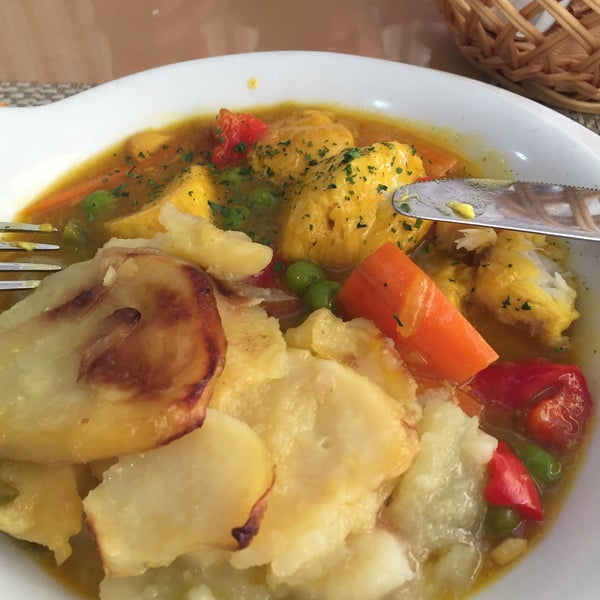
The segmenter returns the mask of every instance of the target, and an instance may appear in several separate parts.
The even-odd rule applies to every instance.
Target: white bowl
[[[305,52],[277,52],[225,56],[182,63],[148,71],[106,84],[53,104],[34,108],[0,108],[0,219],[10,219],[19,208],[71,167],[134,132],[151,126],[160,126],[193,115],[214,113],[221,107],[239,109],[291,100],[307,103],[326,103],[391,115],[418,122],[422,129],[439,132],[451,142],[461,144],[474,159],[501,153],[517,178],[596,187],[600,172],[600,138],[561,114],[498,88],[453,75],[387,61],[336,54]],[[600,441],[597,433],[592,437],[588,454],[558,518],[539,545],[503,577],[476,596],[478,600],[541,598],[545,600],[590,600],[600,595],[600,574],[596,564],[600,556],[600,479],[597,466],[600,462]],[[582,363],[595,398],[600,397],[600,319],[597,302],[600,298],[600,244],[572,243],[572,266],[582,279],[580,304],[583,315],[578,324],[583,340],[581,348]],[[25,557],[8,541],[0,538],[0,599],[43,597],[50,600],[72,598],[69,592]]]

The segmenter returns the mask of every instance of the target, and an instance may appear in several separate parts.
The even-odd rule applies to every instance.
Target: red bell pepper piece
[[[249,278],[248,283],[257,287],[267,288],[282,287],[282,275],[285,269],[285,264],[278,255],[274,255],[271,261],[263,270]]]
[[[218,168],[234,165],[242,161],[255,142],[267,131],[268,125],[256,117],[245,113],[234,113],[224,108],[219,111],[216,120],[216,127],[214,131],[214,137],[216,144],[211,152],[211,162]]]
[[[586,424],[591,416],[593,405],[591,396],[585,379],[578,366],[556,364],[544,359],[535,359],[530,361],[497,363],[488,367],[474,376],[470,383],[471,390],[479,397],[485,407],[498,408],[512,413],[516,421],[516,425],[524,429],[540,443],[564,450],[574,445],[584,434]]]
[[[539,491],[533,479],[526,468],[505,442],[500,442],[488,466],[490,473],[490,478],[484,490],[484,497],[491,504],[514,508],[523,518],[539,521],[543,519],[543,511]]]

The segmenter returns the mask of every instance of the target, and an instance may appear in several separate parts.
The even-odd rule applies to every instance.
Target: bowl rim
[[[14,142],[0,145],[0,217],[7,217],[12,203],[14,207],[84,159],[97,144],[103,148],[148,125],[158,126],[212,109],[228,94],[236,99],[232,109],[264,105],[269,97],[282,98],[292,91],[305,94],[304,104],[336,97],[339,106],[362,107],[376,114],[405,109],[402,114],[437,132],[446,132],[450,141],[458,130],[475,152],[489,152],[492,141],[503,137],[509,164],[517,176],[538,179],[552,176],[561,182],[595,187],[600,159],[600,136],[556,111],[493,85],[457,75],[382,59],[328,52],[306,51],[268,51],[196,59],[155,68],[108,82],[46,106],[0,109],[0,138]],[[519,598],[531,573],[548,581],[547,600],[562,600],[567,593],[573,593],[575,581],[580,599],[595,598],[597,581],[593,558],[600,555],[600,541],[576,539],[596,522],[594,509],[600,502],[600,484],[588,484],[595,481],[590,456],[600,459],[599,435],[592,436],[589,453],[566,504],[567,514],[560,513],[551,531],[525,559],[513,567],[499,582],[483,589],[476,597],[481,600],[496,600],[511,592]],[[599,295],[598,282],[592,280],[600,249],[588,244],[572,245],[573,252],[590,257],[588,278],[592,287],[585,304],[590,311]],[[552,544],[564,543],[579,547],[577,564],[562,565],[562,571],[548,568],[556,558]],[[205,92],[197,81],[188,78],[200,75],[219,84],[212,100],[199,102]],[[327,83],[336,90],[328,95],[310,87],[316,82]],[[594,369],[594,385],[597,390],[600,358],[597,354],[589,369]],[[585,518],[587,522],[574,531],[567,520]],[[349,80],[349,74],[360,72],[361,88]],[[22,148],[27,135],[36,141],[33,146]],[[598,314],[589,331],[600,331]],[[257,86],[251,90],[247,82],[255,76]],[[432,114],[431,122],[416,116]],[[543,154],[544,165],[534,164]],[[527,593],[540,593],[539,586]],[[80,141],[76,150],[68,147]],[[114,106],[123,113],[114,115]]]

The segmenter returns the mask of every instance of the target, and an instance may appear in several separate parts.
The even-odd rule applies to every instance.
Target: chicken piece
[[[565,332],[579,315],[575,307],[576,293],[571,274],[560,266],[565,260],[564,249],[544,236],[506,231],[500,231],[494,244],[484,252],[477,271],[472,298],[488,308],[499,321],[528,330],[532,336],[538,336],[541,341],[551,347],[561,347],[568,344],[568,338]]]
[[[69,539],[81,530],[82,504],[79,495],[76,468],[71,465],[60,464],[46,465],[20,461],[2,460],[0,464],[0,487],[2,499],[0,503],[0,529],[16,538],[45,546],[54,552],[57,565],[62,563],[72,554]]]
[[[425,175],[421,160],[410,146],[396,142],[376,143],[362,148],[350,148],[309,168],[302,179],[287,190],[287,205],[282,216],[279,247],[283,258],[290,261],[306,258],[331,268],[345,268],[355,265],[386,241],[392,241],[407,252],[415,247],[429,229],[430,222],[404,217],[395,212],[388,194],[401,185],[407,184]]]
[[[160,222],[160,211],[168,203],[172,204],[184,212],[201,216],[210,221],[212,217],[212,211],[209,202],[219,203],[219,189],[215,184],[208,168],[200,165],[193,165],[180,173],[156,201],[149,202],[140,210],[129,215],[112,219],[105,224],[105,228],[111,236],[123,238],[149,238],[159,231],[165,231]]]
[[[328,114],[319,110],[305,109],[297,111],[270,124],[267,132],[255,146],[248,152],[248,159],[254,170],[279,184],[286,184],[303,174],[310,165],[354,145],[354,136],[346,126],[333,120]]]
[[[244,423],[223,413],[209,409],[204,424],[192,432],[166,445],[146,452],[126,455],[106,471],[103,482],[84,499],[84,511],[99,549],[105,571],[110,576],[124,576],[139,575],[149,568],[168,565],[180,555],[206,547],[224,550],[234,550],[247,545],[258,530],[265,507],[265,495],[272,486],[274,473],[270,454],[257,434]]]
[[[85,462],[152,448],[190,431],[202,423],[215,381],[223,366],[226,343],[210,279],[200,267],[152,249],[111,248],[103,248],[92,260],[75,264],[46,278],[37,290],[0,316],[0,385],[3,391],[0,413],[0,456],[43,463],[56,461]]]

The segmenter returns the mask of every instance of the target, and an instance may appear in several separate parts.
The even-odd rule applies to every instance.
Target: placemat
[[[71,83],[51,83],[8,81],[0,81],[0,102],[6,106],[23,107],[39,106],[57,101],[93,87],[93,84]],[[596,133],[600,135],[600,115],[588,114],[559,109],[554,109]]]
[[[0,102],[6,106],[21,107],[26,107],[37,106],[52,103],[93,87],[91,84],[68,83],[51,83],[8,81],[0,81]]]

